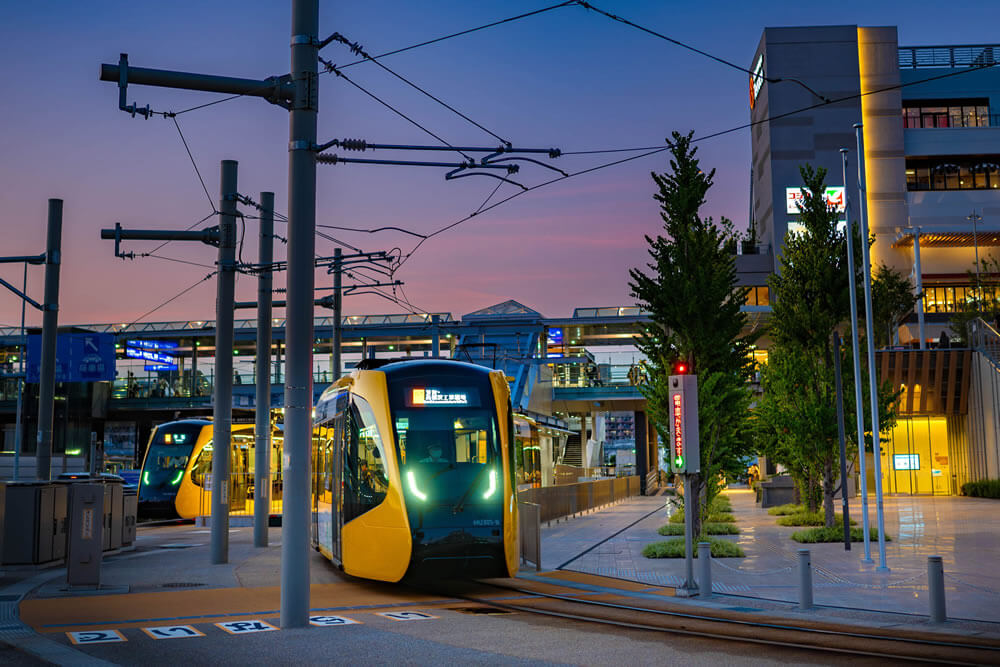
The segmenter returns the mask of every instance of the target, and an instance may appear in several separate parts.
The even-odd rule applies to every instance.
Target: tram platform
[[[676,598],[673,593],[683,578],[683,560],[651,560],[640,555],[644,544],[662,539],[656,532],[672,511],[666,496],[633,498],[613,506],[542,526],[542,571],[525,568],[519,578],[526,585],[541,585],[567,596],[612,596],[634,600],[637,605],[653,599],[706,614],[751,614],[755,620],[802,627],[819,623],[887,634],[918,631],[932,637],[969,637],[1000,644],[1000,520],[991,501],[961,498],[887,498],[885,527],[893,539],[886,552],[891,573],[882,574],[860,561],[864,553],[859,543],[846,553],[842,544],[812,545],[815,608],[798,611],[794,553],[802,546],[787,538],[793,529],[776,526],[774,518],[756,506],[749,491],[731,490],[730,494],[741,535],[734,538],[747,552],[743,559],[718,559],[713,562],[713,596],[710,600]],[[135,551],[106,559],[101,574],[107,590],[94,592],[65,591],[65,570],[54,569],[37,572],[7,571],[0,582],[0,641],[18,649],[28,665],[34,659],[74,664],[98,658],[131,664],[154,656],[162,641],[150,629],[189,627],[168,638],[208,638],[205,647],[245,632],[269,631],[279,625],[281,528],[270,528],[270,547],[254,548],[252,527],[231,528],[229,564],[209,565],[209,530],[191,524],[140,529]],[[316,553],[310,554],[311,614],[321,618],[344,618],[369,628],[397,629],[399,620],[437,620],[458,625],[474,622],[451,595],[357,580],[342,574]],[[934,626],[927,619],[926,555],[942,555],[945,564],[948,622]],[[428,646],[427,658],[489,662],[494,653],[466,655]],[[437,632],[430,624],[405,627],[426,628],[424,639],[433,641]],[[283,660],[310,659],[314,654],[293,652]],[[541,648],[528,659],[552,659]],[[517,598],[508,593],[493,595],[496,600]],[[182,644],[168,641],[171,650]]]

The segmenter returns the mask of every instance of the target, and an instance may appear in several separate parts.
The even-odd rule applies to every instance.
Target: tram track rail
[[[846,655],[935,663],[976,665],[1000,663],[1000,644],[994,639],[942,633],[932,639],[924,628],[893,628],[891,634],[875,628],[868,630],[830,620],[804,619],[794,625],[788,622],[753,618],[760,613],[721,608],[699,609],[682,608],[667,597],[662,602],[644,597],[642,605],[634,604],[625,590],[618,594],[613,590],[580,591],[572,595],[557,593],[545,589],[559,586],[559,581],[548,583],[519,581],[517,586],[490,580],[478,580],[477,585],[524,596],[515,601],[508,598],[500,600],[485,593],[466,593],[449,589],[447,594],[451,597],[510,611],[613,626],[625,629],[650,631],[713,639],[720,639]]]

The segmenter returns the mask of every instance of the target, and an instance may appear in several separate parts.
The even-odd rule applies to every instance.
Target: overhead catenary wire
[[[331,62],[320,57],[318,57],[320,61],[328,71],[333,72],[363,93],[367,95],[388,109],[444,145],[454,150],[472,163],[472,158],[461,150],[457,149],[450,143],[380,98],[355,82],[344,74],[340,69]]]
[[[440,42],[479,31],[548,12],[553,10],[578,4],[577,0],[567,0],[567,1],[503,19],[429,40],[383,53],[372,57],[371,59],[365,58],[341,66],[341,68],[349,67],[372,60],[376,60]]]
[[[147,317],[152,314],[191,291],[217,274],[219,270],[214,270],[196,282],[142,315],[137,318],[124,327],[123,329],[130,328]]]
[[[352,52],[363,57],[398,79],[470,123],[495,138],[503,144],[510,145],[510,142],[466,115],[455,108],[385,65],[367,53],[360,44],[348,40],[337,32],[330,38],[350,47]]]
[[[669,150],[670,145],[655,147],[642,147],[623,149],[612,149],[605,151],[586,151],[591,154],[602,152],[609,153],[643,151],[642,153],[584,169],[547,180],[523,190],[517,191],[506,197],[427,234],[402,258],[395,268],[399,268],[429,239],[464,223],[477,216],[520,196],[537,189],[578,176],[643,158]],[[992,63],[925,78],[919,80],[888,86],[865,92],[848,95],[818,103],[726,129],[692,138],[692,143],[703,141],[753,127],[757,125],[823,107],[871,95],[894,90],[995,67],[997,63]],[[573,154],[571,151],[563,154]]]

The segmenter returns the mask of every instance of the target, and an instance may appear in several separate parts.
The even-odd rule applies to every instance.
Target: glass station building
[[[912,316],[899,328],[897,346],[877,352],[880,377],[902,389],[899,425],[883,435],[882,468],[888,493],[955,494],[966,481],[1000,477],[1000,343],[995,331],[979,329],[969,350],[943,346],[942,332],[951,337],[950,320],[977,288],[991,298],[1000,274],[976,273],[976,258],[1000,256],[1000,45],[899,46],[896,28],[847,26],[766,28],[750,61],[749,99],[752,143],[751,211],[759,245],[745,248],[737,263],[743,284],[752,286],[754,303],[769,304],[765,286],[767,274],[779,270],[784,235],[798,232],[799,166],[806,164],[827,169],[827,201],[859,220],[858,159],[854,124],[863,123],[864,206],[870,230],[876,238],[872,251],[873,270],[883,263],[909,277],[923,296]],[[849,149],[846,184],[843,175],[841,148]]]

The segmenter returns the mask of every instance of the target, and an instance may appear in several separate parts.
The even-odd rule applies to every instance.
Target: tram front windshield
[[[406,387],[394,397],[392,413],[394,432],[399,459],[407,468],[414,465],[463,468],[496,464],[500,459],[495,412],[491,406],[482,404],[479,390],[475,387],[431,386],[421,384]]]
[[[161,426],[152,440],[145,458],[140,487],[140,496],[144,499],[152,499],[160,493],[175,493],[180,482],[192,451],[202,427],[200,424],[177,424]]]

